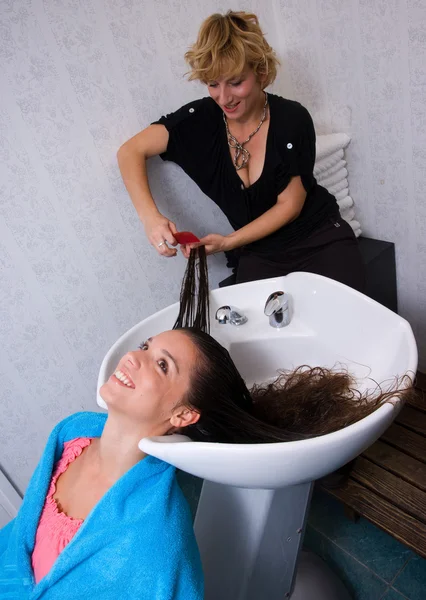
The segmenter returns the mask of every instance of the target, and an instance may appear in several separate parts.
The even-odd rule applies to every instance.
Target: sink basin
[[[211,313],[214,317],[217,308],[225,304],[236,305],[249,319],[244,326],[221,325],[212,320],[210,333],[228,349],[248,385],[273,378],[278,369],[291,369],[302,365],[346,368],[356,377],[359,389],[375,389],[377,382],[390,384],[398,377],[417,371],[417,350],[411,327],[405,320],[376,302],[346,286],[324,277],[307,273],[293,273],[287,276],[242,284],[215,290],[211,294]],[[302,441],[271,444],[238,445],[192,442],[184,436],[168,436],[142,439],[140,444],[141,449],[190,473],[213,482],[248,488],[274,489],[312,481],[326,475],[349,461],[374,442],[392,422],[401,406],[387,403],[371,415],[344,429],[331,434]],[[127,351],[135,348],[142,340],[172,327],[178,312],[177,302],[136,325],[114,344],[104,359],[99,374],[98,389],[113,371],[120,357]],[[263,312],[266,298],[277,289],[290,293],[291,324],[281,329],[272,328]],[[106,407],[98,394],[98,405]]]

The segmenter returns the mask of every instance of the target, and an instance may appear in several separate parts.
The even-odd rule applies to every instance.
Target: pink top
[[[91,438],[77,438],[64,443],[64,450],[62,456],[58,462],[54,471],[39,522],[36,534],[35,544],[32,556],[32,566],[37,584],[50,570],[60,553],[71,540],[83,522],[83,520],[69,517],[58,508],[54,495],[56,491],[56,482],[59,477],[77,457],[81,455],[83,449],[91,443]]]

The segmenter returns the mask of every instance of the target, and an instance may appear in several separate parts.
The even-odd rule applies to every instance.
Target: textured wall
[[[311,110],[319,133],[346,131],[354,137],[348,153],[351,190],[365,235],[396,241],[400,310],[413,324],[425,362],[426,222],[425,182],[422,176],[426,136],[426,4],[421,0],[279,0],[244,2],[155,0],[0,0],[0,211],[0,411],[0,465],[23,491],[51,427],[62,417],[79,409],[94,409],[97,369],[106,350],[126,328],[176,299],[184,265],[183,258],[161,260],[149,246],[120,179],[114,153],[121,143],[160,115],[206,93],[202,85],[185,82],[183,54],[196,35],[201,20],[212,12],[238,8],[257,12],[270,41],[284,63],[273,91],[301,101]],[[201,233],[228,230],[222,215],[177,168],[155,159],[150,166],[153,193],[163,211],[177,221],[178,226]],[[226,273],[222,257],[212,258],[213,285]]]
[[[299,99],[312,111],[318,132],[331,131],[345,131],[351,134],[352,142],[347,152],[350,187],[364,235],[396,242],[398,290],[400,313],[410,321],[414,329],[420,352],[420,368],[426,370],[426,242],[426,186],[425,181],[426,131],[426,2],[418,0],[280,0],[277,7],[277,21],[280,25],[281,55],[286,57],[290,95]]]

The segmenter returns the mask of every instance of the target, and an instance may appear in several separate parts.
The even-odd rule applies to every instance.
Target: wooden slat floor
[[[400,541],[426,559],[426,393],[419,389],[416,398],[409,404],[405,405],[392,425],[379,440],[357,458],[348,480],[339,488],[330,489],[323,487],[324,491],[339,499],[357,515],[362,516]]]

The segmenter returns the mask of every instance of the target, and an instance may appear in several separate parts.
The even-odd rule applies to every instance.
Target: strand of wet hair
[[[181,287],[179,313],[173,328],[174,329],[185,327],[191,327],[209,333],[210,329],[209,283],[208,276],[207,259],[204,245],[191,250]]]

